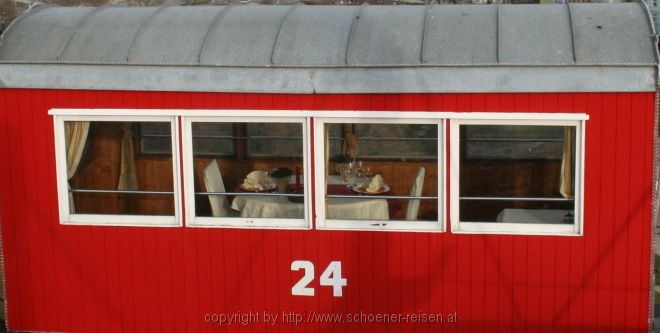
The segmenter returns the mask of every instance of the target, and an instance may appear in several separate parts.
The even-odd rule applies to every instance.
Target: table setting
[[[237,192],[250,192],[256,195],[238,195],[232,201],[231,208],[239,212],[242,217],[261,218],[304,218],[304,206],[303,185],[299,169],[294,173],[288,168],[278,168],[268,172],[261,170],[255,170],[247,174],[242,184],[238,186]],[[362,219],[387,220],[394,209],[399,209],[399,205],[392,205],[385,199],[377,197],[389,193],[391,189],[381,175],[377,174],[370,177],[352,167],[349,175],[330,175],[326,177],[328,195],[326,209],[327,219]]]

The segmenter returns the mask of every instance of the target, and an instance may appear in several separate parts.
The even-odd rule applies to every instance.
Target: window
[[[536,120],[454,119],[451,128],[451,211],[453,232],[480,233],[582,235],[582,199],[584,120]]]
[[[180,215],[185,205],[187,226],[202,227],[305,229],[345,230],[443,232],[447,216],[453,233],[544,235],[582,235],[585,126],[588,116],[584,114],[296,111],[222,110],[219,114],[192,110],[159,110],[154,116],[139,116],[135,110],[51,110],[55,123],[58,197],[61,224],[93,225],[182,226],[185,219]],[[185,185],[185,198],[180,198],[181,184]]]
[[[317,227],[321,229],[423,231],[443,231],[442,190],[443,168],[443,119],[400,119],[366,118],[317,118],[315,120],[315,175]],[[408,116],[412,114],[391,113],[390,116]],[[419,159],[406,159],[401,156],[415,156]],[[362,140],[356,133],[362,133]],[[338,154],[340,158],[330,158]],[[343,137],[337,138],[339,132]]]
[[[185,172],[187,220],[189,225],[202,226],[284,228],[309,228],[311,222],[306,177],[308,168],[307,117],[267,117],[260,113],[241,112],[241,117],[184,117],[184,168]],[[197,139],[202,134],[213,137],[218,134],[209,129],[226,127],[246,129],[246,136],[236,139],[237,149],[249,152],[245,158],[233,159],[221,158],[220,154],[200,154],[207,147]],[[224,145],[232,145],[231,141]]]
[[[178,172],[178,152],[171,147],[176,147],[177,127],[175,117],[157,116],[144,117],[130,116],[123,116],[55,115],[55,124],[59,204],[61,224],[135,225],[179,225]],[[160,128],[160,139],[169,146],[169,151],[164,150],[156,160],[146,161],[136,157],[134,146],[137,141],[134,135],[136,127]]]

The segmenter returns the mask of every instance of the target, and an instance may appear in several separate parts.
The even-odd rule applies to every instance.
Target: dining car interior
[[[442,125],[427,123],[355,123],[332,122],[323,124],[325,166],[315,170],[323,173],[325,185],[325,214],[328,219],[365,220],[438,221],[443,199],[438,197],[438,187],[443,186],[441,165],[443,150]],[[575,128],[559,126],[496,125],[465,124],[459,127],[460,201],[460,221],[486,222],[573,223],[574,205],[572,191],[574,187]],[[195,214],[200,217],[287,218],[304,218],[305,193],[309,188],[305,177],[307,150],[303,122],[242,122],[194,121],[190,123],[195,195]],[[173,215],[175,205],[171,128],[169,122],[70,121],[65,124],[70,194],[70,210],[80,214]]]

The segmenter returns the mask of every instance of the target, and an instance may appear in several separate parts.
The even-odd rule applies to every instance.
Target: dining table
[[[346,195],[355,196],[350,198],[340,197],[330,197],[326,199],[326,219],[355,220],[389,220],[391,215],[401,207],[397,204],[383,198],[378,198],[378,195],[361,195],[355,192],[336,175],[331,175],[327,178],[327,195]],[[239,212],[241,217],[258,218],[304,218],[304,204],[296,200],[290,200],[291,196],[281,195],[243,195],[235,196],[231,205],[232,209]],[[370,178],[363,177],[355,179],[354,183],[369,183]],[[297,186],[291,183],[290,187]],[[303,187],[304,183],[299,185]]]

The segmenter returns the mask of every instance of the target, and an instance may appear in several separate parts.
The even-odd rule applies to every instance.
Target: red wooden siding
[[[291,331],[315,331],[418,332],[639,332],[648,330],[654,93],[528,94],[281,95],[196,93],[156,93],[1,89],[0,96],[0,204],[8,309],[8,325],[11,330],[48,331],[110,332]],[[143,108],[373,110],[552,112],[587,112],[591,118],[587,123],[584,237],[469,235],[385,232],[241,230],[235,229],[63,226],[58,223],[52,118],[46,114],[50,108]],[[273,328],[265,324],[221,326],[203,321],[206,313],[236,313],[240,311],[319,313],[458,313],[458,324],[365,324],[327,323],[281,324]],[[316,265],[316,297],[291,297],[291,287],[302,273],[289,271],[292,260],[310,260]],[[332,260],[341,260],[348,283],[342,298],[333,298],[329,287],[319,287],[318,276]]]

